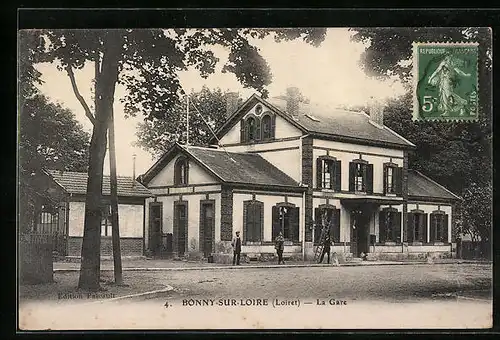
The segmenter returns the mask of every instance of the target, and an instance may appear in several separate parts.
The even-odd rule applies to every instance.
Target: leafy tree
[[[113,108],[116,83],[122,83],[128,92],[124,99],[126,114],[134,115],[140,112],[147,117],[167,118],[175,112],[175,106],[183,92],[177,76],[178,72],[194,66],[204,78],[214,72],[218,59],[209,47],[215,45],[223,46],[229,50],[229,59],[222,71],[234,73],[239,81],[246,87],[254,88],[264,96],[267,95],[266,85],[270,84],[271,78],[269,67],[257,49],[250,41],[271,34],[278,40],[300,38],[311,44],[318,44],[325,38],[326,29],[277,29],[273,31],[260,29],[175,29],[166,31],[159,29],[144,30],[136,29],[115,29],[113,30],[63,30],[31,31],[35,36],[44,37],[38,41],[43,45],[37,61],[56,62],[59,68],[68,74],[75,94],[93,125],[90,147],[84,229],[79,287],[91,290],[100,290],[100,230],[103,168],[108,127]],[[79,92],[73,70],[82,68],[89,63],[95,64],[95,108],[94,113]]]
[[[219,87],[213,91],[204,85],[200,91],[189,94],[189,143],[193,145],[206,145],[213,136],[210,130],[215,131],[226,121],[226,97],[227,91],[223,92]],[[162,155],[174,141],[185,141],[186,137],[186,101],[183,97],[181,100],[175,104],[175,109],[167,119],[162,119],[152,118],[138,124],[138,130],[136,134],[138,139],[137,145],[157,156]]]
[[[72,112],[58,104],[53,104],[44,96],[39,93],[29,98],[24,99],[19,119],[19,153],[20,167],[27,171],[36,171],[43,168],[71,171],[86,171],[88,164],[88,152],[90,136],[76,119]]]
[[[410,155],[409,162],[411,167],[422,172],[441,183],[454,192],[462,196],[464,200],[459,207],[464,217],[464,228],[481,235],[483,241],[490,239],[491,225],[491,189],[492,171],[491,88],[492,81],[491,72],[492,63],[491,56],[491,30],[487,28],[415,28],[387,29],[355,28],[352,39],[356,41],[370,42],[369,46],[362,55],[361,63],[367,74],[383,78],[391,76],[399,76],[408,92],[402,97],[387,103],[384,123],[416,144],[417,148],[416,152]],[[412,94],[411,90],[412,46],[413,41],[437,41],[473,41],[479,43],[479,64],[480,104],[480,113],[478,122],[473,123],[423,122],[412,121]]]
[[[86,171],[88,163],[88,151],[90,135],[85,132],[71,111],[56,104],[50,103],[46,97],[40,94],[35,94],[27,98],[21,97],[22,106],[19,115],[19,139],[18,148],[19,162],[18,167],[20,184],[19,188],[20,218],[20,229],[28,231],[33,224],[35,217],[35,212],[40,204],[57,203],[38,185],[37,175],[43,168],[50,169],[57,169],[69,171]]]
[[[41,74],[33,67],[37,56],[43,48],[40,42],[41,37],[21,30],[19,36],[19,61],[18,124],[19,129],[18,144],[19,204],[20,215],[19,224],[20,230],[29,231],[34,222],[35,212],[40,204],[58,203],[38,185],[37,175],[43,168],[73,171],[86,171],[88,164],[88,151],[90,135],[84,131],[72,112],[58,104],[51,103],[48,98],[40,94],[36,86],[42,83],[40,78]]]

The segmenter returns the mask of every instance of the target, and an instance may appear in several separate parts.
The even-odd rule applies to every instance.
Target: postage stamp
[[[414,79],[413,86],[413,120],[475,121],[478,117],[478,74],[477,70],[478,58],[478,43],[442,43],[428,42],[424,43],[414,42],[413,47],[413,75]]]

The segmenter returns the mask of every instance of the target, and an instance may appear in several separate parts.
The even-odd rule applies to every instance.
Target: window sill
[[[323,192],[328,193],[336,193],[337,191],[333,189],[323,188],[317,188],[319,189]]]
[[[245,246],[275,246],[275,242],[273,241],[263,241],[261,242],[246,242],[241,245]],[[302,244],[303,243],[296,241],[297,242],[290,241],[286,241],[285,239],[284,244],[286,246],[298,246]]]
[[[263,242],[259,241],[246,241],[245,243],[244,241],[242,245],[247,246],[259,246],[263,245]]]

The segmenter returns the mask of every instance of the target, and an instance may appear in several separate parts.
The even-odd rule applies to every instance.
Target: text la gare
[[[339,300],[332,298],[330,299],[317,299],[316,301],[316,305],[324,306],[331,305],[339,306],[343,305],[347,305],[347,301],[345,300]]]

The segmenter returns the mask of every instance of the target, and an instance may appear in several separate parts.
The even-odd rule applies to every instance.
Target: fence
[[[491,260],[491,248],[490,244],[486,242],[482,242],[464,241],[457,240],[457,257],[461,259],[465,259],[469,260],[476,259],[484,259]]]
[[[53,257],[52,259],[53,249],[54,235],[50,234],[30,233],[22,233],[19,238],[19,276],[21,283],[35,284],[40,283],[47,283],[53,281]]]

